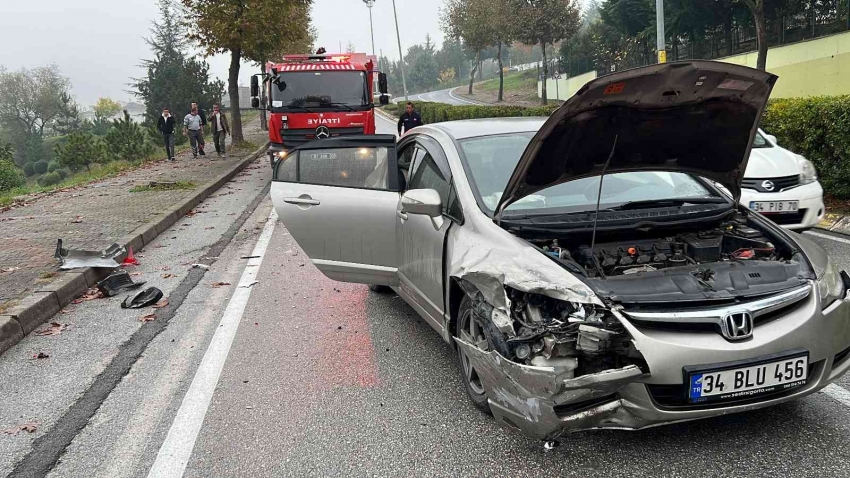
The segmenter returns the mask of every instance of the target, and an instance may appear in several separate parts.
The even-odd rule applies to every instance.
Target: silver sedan
[[[416,128],[397,141],[391,136],[346,137],[311,142],[293,151],[276,166],[271,198],[282,221],[319,270],[332,279],[392,288],[457,350],[459,368],[468,396],[476,406],[506,426],[542,440],[553,440],[565,432],[598,428],[634,429],[755,409],[803,397],[838,379],[850,366],[850,276],[835,269],[821,248],[738,204],[743,175],[758,122],[776,77],[766,72],[720,63],[693,61],[647,67],[607,76],[590,82],[549,118],[518,118],[449,122]]]

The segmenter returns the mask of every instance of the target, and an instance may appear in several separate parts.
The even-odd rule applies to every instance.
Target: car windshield
[[[272,108],[293,108],[306,107],[313,108],[346,106],[353,107],[359,107],[368,105],[366,81],[366,73],[354,71],[339,72],[331,71],[312,71],[308,72],[285,72],[278,75],[278,82],[271,84]]]
[[[460,141],[471,183],[479,199],[479,204],[486,213],[492,216],[505,187],[533,133],[514,134],[478,137]],[[600,208],[612,207],[629,202],[657,200],[716,197],[713,193],[693,177],[685,173],[667,172],[628,172],[606,175],[603,182]],[[510,205],[505,211],[539,212],[543,214],[561,212],[581,212],[595,209],[599,187],[599,176],[573,180],[547,188],[525,197]]]
[[[757,132],[753,142],[753,148],[768,148],[773,147],[764,137],[761,132]]]

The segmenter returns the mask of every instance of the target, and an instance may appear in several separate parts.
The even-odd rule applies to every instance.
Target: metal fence
[[[806,0],[801,11],[766,20],[767,46],[774,47],[830,35],[850,30],[850,0]],[[757,50],[756,32],[754,26],[733,23],[727,26],[719,25],[714,29],[703,33],[702,37],[694,41],[683,34],[667,45],[668,61],[692,59],[715,59],[750,52]],[[599,75],[656,63],[655,37],[642,39],[624,39],[619,49],[606,55],[590,56],[574,53],[552,60],[549,66],[549,76],[575,76],[595,69]]]

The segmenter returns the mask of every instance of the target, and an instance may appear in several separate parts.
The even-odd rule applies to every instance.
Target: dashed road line
[[[821,238],[831,240],[842,243],[850,245],[850,240],[844,238],[833,236],[834,235],[825,234],[813,231],[807,231],[803,233],[809,235]]]
[[[181,477],[184,473],[231,347],[258,273],[278,219],[277,213],[273,209],[250,256],[257,256],[250,259],[230,300],[217,329],[178,411],[166,438],[160,448],[154,463],[148,474],[148,478]]]

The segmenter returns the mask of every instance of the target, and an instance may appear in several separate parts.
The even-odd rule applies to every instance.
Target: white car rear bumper
[[[823,201],[823,191],[821,185],[817,182],[792,188],[781,192],[769,193],[761,192],[750,189],[742,189],[741,204],[748,207],[751,201],[799,201],[799,213],[762,214],[766,217],[788,229],[797,229],[810,228],[816,226],[826,213]]]

